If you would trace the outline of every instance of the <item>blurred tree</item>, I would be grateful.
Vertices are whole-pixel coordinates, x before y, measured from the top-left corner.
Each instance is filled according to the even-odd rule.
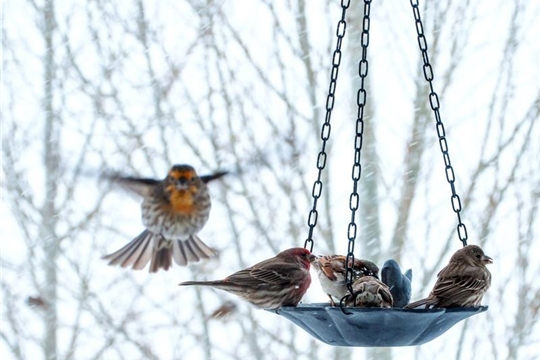
[[[491,310],[452,329],[450,333],[420,348],[366,350],[333,347],[320,343],[284,319],[237,302],[237,315],[227,321],[208,321],[209,315],[226,300],[238,299],[206,289],[178,289],[180,280],[218,278],[268,257],[285,248],[303,244],[307,234],[307,215],[312,205],[311,190],[315,176],[336,25],[341,12],[338,2],[301,0],[236,2],[215,0],[106,2],[77,0],[68,3],[30,0],[6,4],[2,33],[4,51],[2,153],[3,158],[2,353],[17,359],[167,359],[186,358],[243,359],[402,358],[432,359],[434,352],[469,360],[483,354],[495,359],[539,358],[536,352],[540,301],[539,268],[533,257],[539,250],[540,147],[538,70],[536,64],[539,5],[535,2],[477,2],[425,1],[422,14],[456,177],[471,243],[480,243],[495,260],[493,288],[485,299]],[[392,256],[414,272],[414,299],[427,294],[438,271],[459,246],[455,232],[455,222],[423,78],[410,4],[385,1],[372,3],[367,109],[363,154],[357,255],[381,262]],[[153,274],[106,266],[100,258],[141,232],[139,200],[97,181],[100,172],[112,169],[137,175],[162,177],[172,163],[192,163],[201,173],[221,168],[233,171],[224,182],[212,184],[213,208],[210,221],[199,236],[221,252],[219,260]],[[331,133],[314,248],[314,253],[345,253],[355,118],[362,2],[351,2]],[[305,302],[324,301],[315,280]]]

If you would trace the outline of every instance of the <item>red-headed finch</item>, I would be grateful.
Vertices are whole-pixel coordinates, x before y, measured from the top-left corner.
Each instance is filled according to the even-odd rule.
[[[318,256],[311,262],[316,271],[323,291],[327,294],[330,299],[331,305],[335,307],[335,302],[339,302],[348,292],[346,284],[346,256],[340,255]],[[355,258],[353,268],[353,282],[357,279],[363,276],[372,276],[378,278],[378,267],[370,261]]]
[[[281,252],[274,257],[263,261],[243,270],[238,271],[222,280],[210,281],[189,281],[178,284],[181,286],[194,285],[208,286],[223,290],[238,296],[260,308],[273,309],[285,306],[296,306],[301,300],[311,283],[310,268],[310,262],[314,257],[309,250],[302,248],[292,248]]]
[[[479,246],[473,245],[467,245],[454,253],[450,260],[449,264],[440,271],[436,282],[430,294],[427,298],[408,304],[405,308],[420,308],[418,307],[433,308],[468,307],[481,305],[482,298],[491,284],[491,274],[485,265],[493,262],[489,256],[485,255],[483,251]]]
[[[389,287],[373,276],[364,276],[357,279],[352,286],[353,294],[349,294],[344,300],[344,305],[347,307],[372,307],[389,308],[393,306],[393,299]]]
[[[125,176],[121,176],[117,174],[109,174],[102,176],[141,196],[143,200],[141,207],[142,211],[142,221],[146,229],[128,244],[114,253],[102,257],[109,261],[109,265],[131,266],[135,270],[141,270],[150,262],[149,272],[156,272],[161,268],[167,271],[174,260],[179,266],[184,266],[189,263],[213,257],[217,255],[216,251],[202,242],[196,234],[203,228],[209,217],[211,206],[210,197],[206,183],[224,175],[228,172],[219,172],[209,175],[199,177],[193,167],[186,165],[174,165],[163,180]]]

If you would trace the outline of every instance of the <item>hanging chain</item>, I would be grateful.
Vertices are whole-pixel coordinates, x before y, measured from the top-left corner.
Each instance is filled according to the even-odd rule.
[[[309,230],[307,239],[305,241],[304,247],[309,249],[311,253],[313,249],[313,232],[318,220],[317,202],[322,193],[322,189],[323,185],[321,180],[322,172],[325,167],[327,159],[326,147],[330,134],[331,127],[330,122],[335,100],[335,93],[339,69],[341,63],[342,55],[341,49],[342,43],[346,30],[346,12],[350,5],[350,1],[341,0],[342,16],[338,23],[336,33],[337,38],[336,47],[333,53],[332,63],[332,67],[330,75],[330,83],[326,103],[326,113],[324,122],[321,129],[321,134],[322,146],[317,158],[317,163],[318,175],[317,179],[314,183],[312,191],[313,203],[312,210],[309,212],[308,221]]]
[[[364,0],[364,14],[362,24],[361,42],[362,52],[362,56],[358,66],[358,74],[360,78],[360,87],[357,93],[357,103],[358,109],[356,123],[354,147],[354,162],[352,170],[353,189],[349,201],[349,207],[351,211],[351,221],[348,226],[348,252],[346,260],[346,283],[349,291],[352,295],[353,266],[354,262],[354,247],[357,234],[357,226],[355,220],[356,212],[359,206],[359,202],[358,185],[362,170],[361,163],[361,151],[363,143],[364,118],[364,110],[366,103],[367,93],[365,89],[365,82],[368,72],[367,50],[369,43],[370,13],[371,0]]]
[[[445,130],[439,111],[440,105],[438,96],[433,87],[433,80],[434,76],[432,67],[430,63],[427,51],[428,49],[427,41],[424,34],[423,25],[421,19],[418,0],[410,0],[414,15],[419,47],[421,51],[423,60],[423,68],[424,76],[430,87],[429,101],[435,117],[436,123],[436,128],[438,136],[440,148],[444,159],[446,176],[447,180],[450,185],[452,194],[451,199],[452,207],[457,216],[458,221],[457,230],[459,240],[463,243],[463,247],[467,245],[467,230],[465,225],[461,219],[461,212],[462,208],[460,198],[456,192],[455,185],[455,176],[453,168],[451,164],[446,137]]]

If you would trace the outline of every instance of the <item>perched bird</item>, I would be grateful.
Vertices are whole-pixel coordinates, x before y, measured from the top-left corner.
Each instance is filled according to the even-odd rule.
[[[310,262],[314,256],[306,248],[292,248],[281,252],[274,257],[263,261],[243,270],[238,271],[222,280],[210,281],[189,281],[178,284],[181,286],[194,285],[209,286],[229,292],[240,297],[261,308],[272,309],[284,306],[296,306],[301,300],[311,283],[310,268]]]
[[[479,246],[473,245],[467,245],[454,253],[450,260],[449,264],[438,273],[438,277],[433,289],[427,298],[408,304],[405,308],[416,308],[425,306],[425,308],[433,308],[468,307],[481,305],[481,301],[485,293],[491,285],[491,274],[485,265],[493,262],[492,258],[484,254],[483,250]]]
[[[344,300],[344,305],[347,307],[372,307],[389,308],[393,306],[393,299],[389,287],[375,277],[371,276],[364,276],[357,279],[352,286],[353,294],[348,294]]]
[[[335,301],[339,302],[348,292],[346,281],[346,256],[340,255],[328,255],[324,256],[315,257],[312,264],[316,270],[323,291],[327,294],[330,299],[331,305],[335,307]],[[378,279],[378,268],[373,262],[366,260],[354,259],[353,274],[353,282],[357,279],[363,276],[372,276]]]
[[[405,306],[409,303],[411,296],[412,269],[408,269],[404,274],[401,273],[401,269],[396,261],[392,259],[385,262],[381,270],[381,281],[389,287],[394,301],[393,306],[401,308]]]
[[[109,174],[104,177],[143,197],[142,208],[142,221],[146,229],[138,236],[125,246],[114,253],[102,257],[109,261],[109,265],[119,265],[123,267],[131,267],[136,270],[142,270],[150,260],[150,272],[156,272],[161,268],[167,271],[172,264],[172,258],[179,266],[216,256],[216,251],[204,244],[196,234],[202,229],[208,220],[211,206],[210,196],[206,184],[227,174],[227,172],[217,172],[213,174],[199,177],[193,167],[186,165],[174,165],[163,180],[125,176],[121,176],[117,174]]]
[[[226,321],[230,319],[237,311],[237,304],[231,301],[225,301],[224,303],[215,310],[208,316],[208,320],[212,319]]]

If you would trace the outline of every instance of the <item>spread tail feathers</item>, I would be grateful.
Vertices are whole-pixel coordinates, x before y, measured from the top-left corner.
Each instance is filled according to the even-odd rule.
[[[177,264],[181,266],[184,266],[192,262],[196,262],[202,259],[208,259],[217,256],[218,254],[215,250],[207,246],[199,237],[195,235],[191,235],[187,240],[179,240],[173,241],[172,248],[168,250],[172,252],[172,256]]]
[[[168,240],[159,235],[146,230],[125,246],[115,252],[103,257],[104,260],[109,260],[109,265],[119,265],[122,267],[131,267],[135,270],[140,270],[144,268],[148,262],[151,262],[149,272],[157,272],[161,268],[167,270],[171,267],[173,258],[179,266],[184,266],[190,263],[216,256],[217,252],[206,245],[195,235],[191,235],[187,240]]]
[[[109,265],[119,265],[122,267],[127,267],[131,266],[134,270],[142,270],[150,260],[153,252],[152,240],[156,235],[147,230],[145,230],[125,246],[115,252],[103,257],[104,260],[109,260]]]

